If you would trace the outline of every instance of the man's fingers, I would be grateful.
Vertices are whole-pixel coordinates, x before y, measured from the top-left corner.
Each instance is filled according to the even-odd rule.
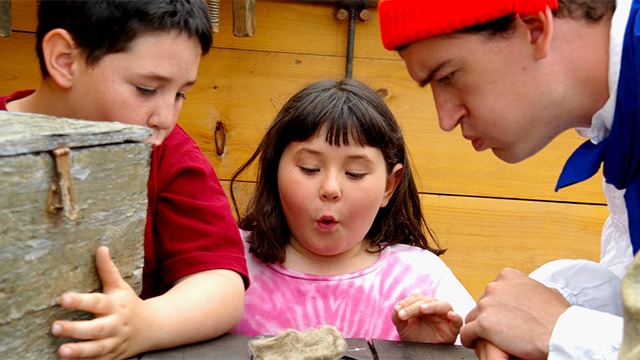
[[[460,337],[462,345],[468,348],[476,348],[476,341],[480,338],[479,331],[479,326],[476,320],[471,322],[467,320],[466,324],[461,327],[460,332]]]

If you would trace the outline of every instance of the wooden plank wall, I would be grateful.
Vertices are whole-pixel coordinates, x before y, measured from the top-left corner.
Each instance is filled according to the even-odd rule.
[[[570,129],[539,154],[519,164],[508,165],[495,158],[491,152],[476,153],[468,142],[462,138],[458,129],[450,133],[442,132],[437,123],[437,117],[429,88],[420,88],[410,79],[398,54],[384,49],[379,39],[379,27],[376,9],[372,8],[372,18],[366,22],[358,21],[356,28],[353,77],[366,82],[375,89],[386,89],[389,95],[386,100],[402,125],[419,178],[420,189],[428,222],[448,250],[443,258],[476,300],[501,268],[509,265],[528,273],[545,262],[561,258],[582,258],[598,261],[600,232],[608,213],[602,193],[601,176],[557,193],[552,190],[566,158],[584,140]],[[231,0],[222,0],[220,8],[220,31],[214,37],[213,50],[202,60],[197,84],[189,92],[179,122],[197,141],[226,186],[233,171],[250,156],[269,123],[283,102],[304,85],[317,80],[343,77],[345,72],[348,22],[336,19],[335,6],[291,1],[258,1],[256,5],[256,32],[252,38],[233,37]],[[39,84],[39,72],[34,49],[34,33],[36,26],[36,0],[13,0],[12,36],[0,40],[0,94],[8,94],[16,89],[33,88]],[[214,131],[218,121],[226,127],[226,148],[222,155],[215,154]],[[252,183],[247,177],[242,191],[249,192]]]

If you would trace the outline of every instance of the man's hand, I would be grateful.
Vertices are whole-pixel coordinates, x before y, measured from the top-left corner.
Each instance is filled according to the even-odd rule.
[[[454,343],[456,339],[463,322],[462,317],[458,314],[453,312],[452,306],[447,302],[442,301],[420,294],[413,294],[397,303],[392,314],[392,320],[402,341],[407,341],[437,343]]]
[[[140,321],[143,317],[142,308],[143,300],[139,298],[132,288],[123,280],[117,268],[110,257],[108,248],[101,246],[96,252],[96,266],[103,285],[103,293],[87,294],[78,294],[72,293],[63,295],[61,299],[61,307],[89,312],[95,315],[94,320],[84,321],[55,321],[52,326],[51,333],[56,336],[70,337],[89,341],[64,344],[60,346],[58,353],[61,359],[74,358],[94,358],[107,359],[124,358],[137,354],[135,335],[140,332]]]
[[[530,278],[522,272],[509,268],[504,268],[492,283],[488,284],[484,292],[479,299],[476,307],[466,316],[466,323],[461,330],[461,339],[464,346],[478,350],[479,340],[484,339],[506,352],[524,359],[536,359],[548,357],[549,343],[553,329],[559,317],[570,305],[556,289],[546,287],[537,281]]]

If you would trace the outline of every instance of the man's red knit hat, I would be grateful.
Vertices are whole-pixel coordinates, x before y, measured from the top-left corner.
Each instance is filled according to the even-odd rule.
[[[548,5],[552,9],[557,9],[557,0],[523,0],[519,1],[499,0],[379,0],[378,9],[383,44],[387,50],[393,50],[400,46],[422,39],[449,33],[470,26],[493,20],[514,13],[522,15],[533,15],[545,10]]]

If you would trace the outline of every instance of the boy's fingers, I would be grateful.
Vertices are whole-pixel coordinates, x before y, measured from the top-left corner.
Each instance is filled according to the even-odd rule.
[[[124,281],[118,269],[111,259],[109,253],[109,249],[105,246],[100,246],[96,252],[96,267],[102,282],[103,293],[108,293],[111,289],[119,288]]]
[[[113,336],[115,328],[111,323],[109,317],[103,317],[91,320],[83,321],[55,321],[51,328],[51,334],[60,337],[68,337],[83,340],[103,339]]]
[[[58,350],[58,354],[61,359],[80,358],[94,358],[103,356],[112,353],[116,346],[116,342],[114,338],[108,338],[99,340],[62,344]],[[114,353],[110,356],[113,357]]]
[[[113,312],[113,308],[112,303],[106,295],[100,293],[82,294],[66,294],[61,297],[61,305],[63,308],[84,311],[92,313],[96,315],[108,314]]]

